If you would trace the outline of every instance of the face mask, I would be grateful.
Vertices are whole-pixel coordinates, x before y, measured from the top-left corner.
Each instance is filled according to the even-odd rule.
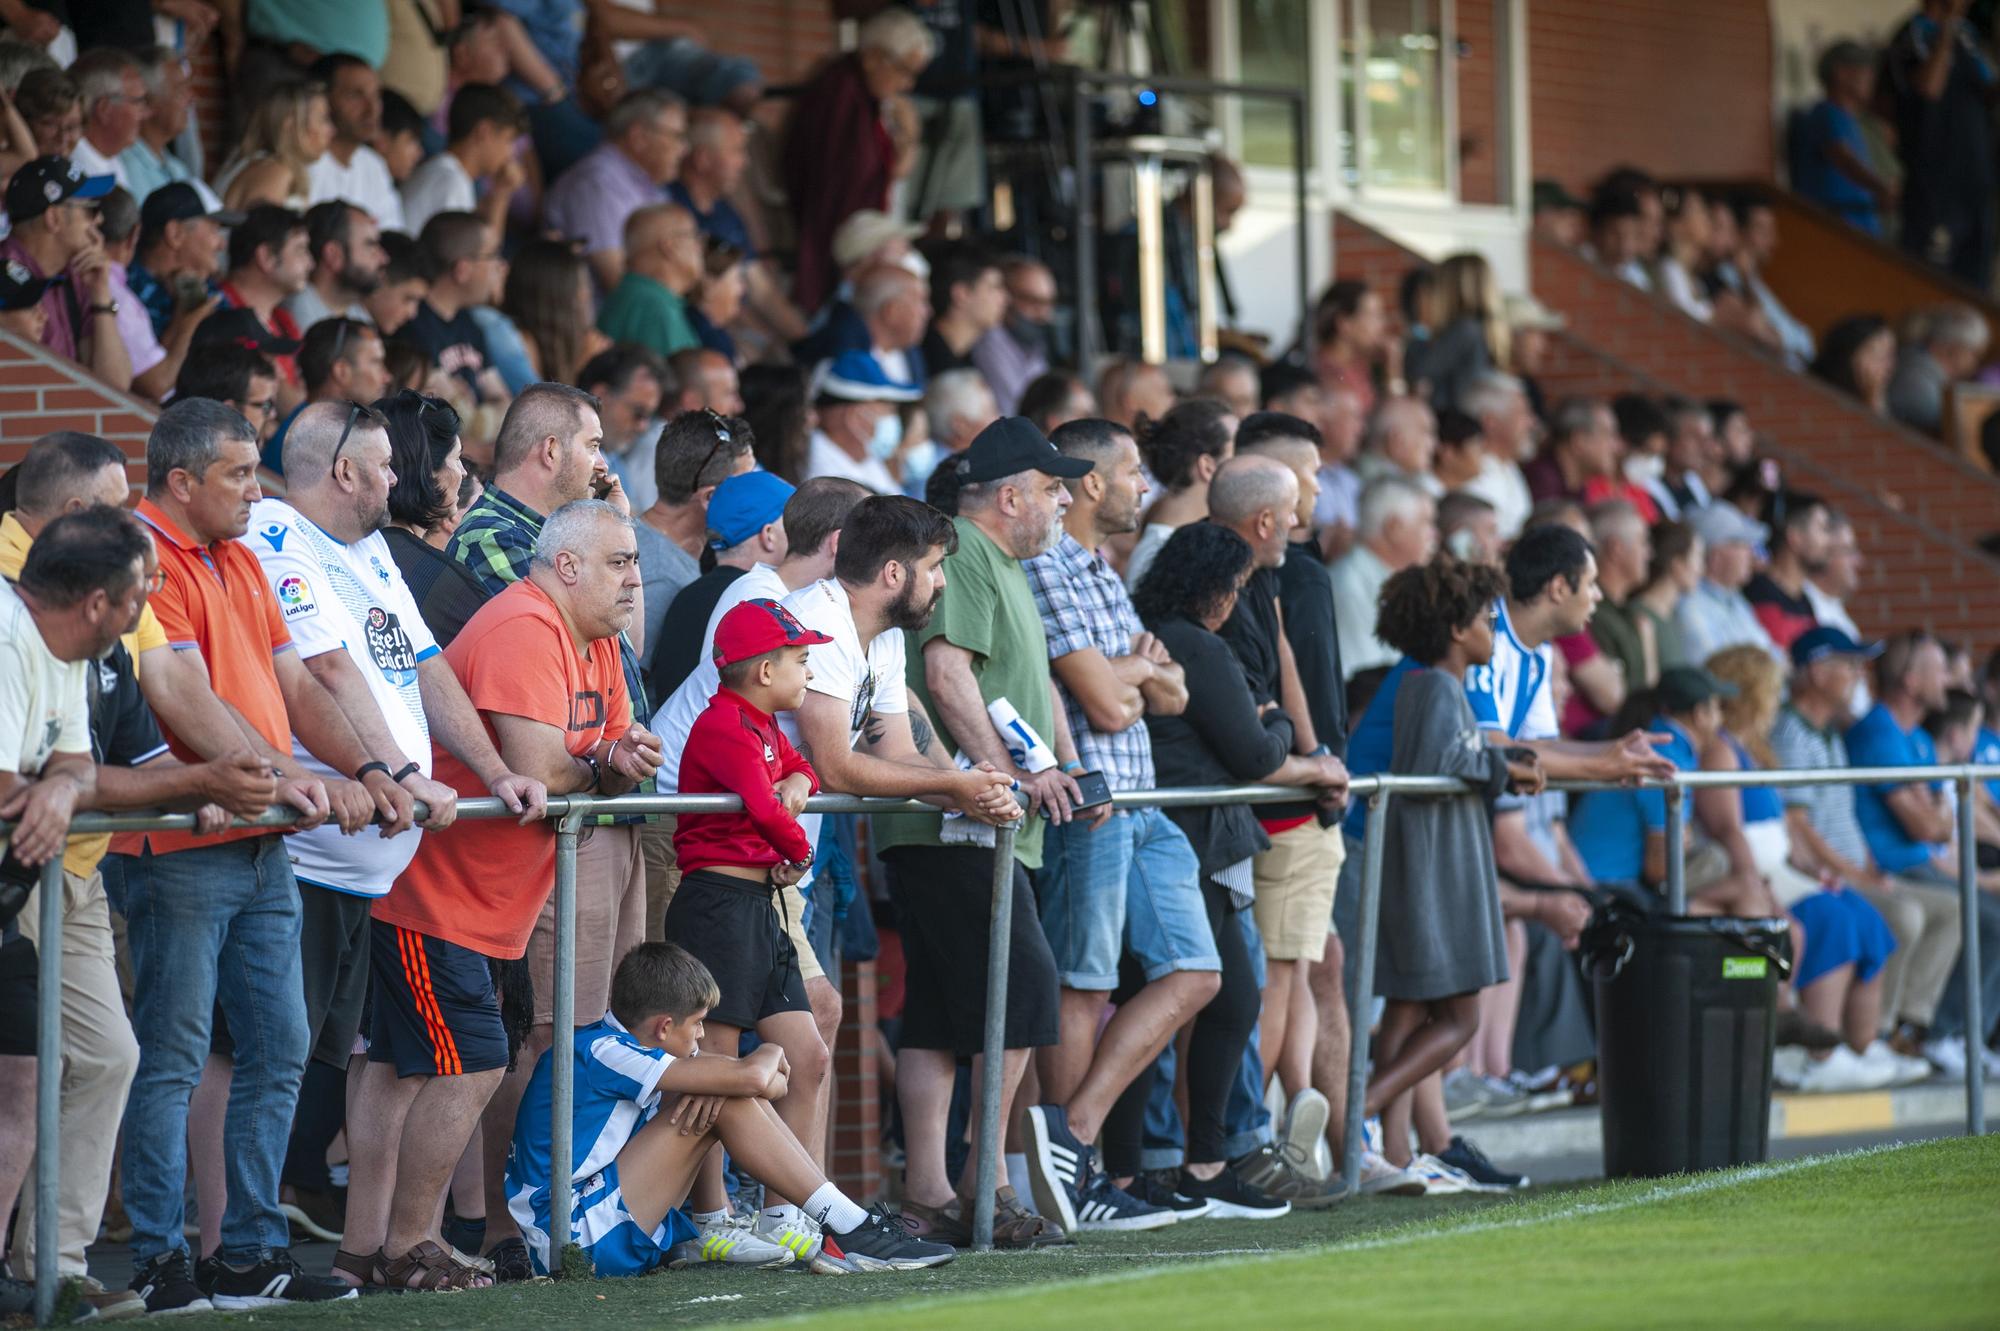
[[[1664,475],[1665,458],[1660,454],[1638,453],[1627,456],[1623,469],[1627,480],[1642,487],[1660,480]]]
[[[937,466],[942,450],[934,439],[927,439],[909,449],[904,455],[903,480],[907,487],[920,488]]]
[[[893,456],[902,441],[902,429],[900,420],[895,412],[889,411],[878,420],[868,444],[868,450],[871,456],[878,460],[885,460]]]
[[[919,251],[911,249],[898,262],[899,266],[922,280],[928,280],[930,273],[930,265],[926,257]]]
[[[1462,528],[1451,533],[1446,542],[1446,547],[1453,556],[1461,561],[1472,562],[1480,559],[1481,555],[1479,548],[1477,535],[1469,528]]]
[[[1006,319],[1007,330],[1012,339],[1026,351],[1047,353],[1050,333],[1048,325],[1012,316]]]

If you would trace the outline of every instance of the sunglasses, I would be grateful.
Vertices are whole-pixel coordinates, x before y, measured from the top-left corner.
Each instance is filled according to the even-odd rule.
[[[723,445],[733,443],[733,436],[729,427],[728,419],[710,408],[701,408],[716,434],[715,441],[694,473],[694,483],[698,489],[702,477]]]
[[[329,476],[335,474],[340,456],[355,424],[364,409],[360,402],[350,401],[348,414],[330,461]],[[343,336],[346,328],[342,326]],[[336,343],[336,357],[338,352]]]

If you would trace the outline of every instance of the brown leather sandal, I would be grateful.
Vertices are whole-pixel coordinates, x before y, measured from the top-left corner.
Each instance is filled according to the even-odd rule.
[[[425,1240],[412,1248],[402,1257],[387,1262],[382,1274],[389,1288],[425,1291],[453,1291],[491,1286],[492,1278],[483,1272],[459,1262],[450,1252],[433,1241]]]
[[[332,1270],[353,1277],[358,1290],[364,1293],[390,1290],[385,1275],[387,1260],[384,1250],[378,1248],[373,1253],[360,1254],[337,1248],[331,1263]]]

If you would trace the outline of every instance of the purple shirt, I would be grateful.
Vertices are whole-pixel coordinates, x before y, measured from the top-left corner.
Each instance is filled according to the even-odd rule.
[[[145,374],[166,359],[167,354],[156,335],[147,309],[130,288],[125,264],[112,263],[110,267],[112,296],[118,307],[115,322],[127,350],[134,376]]]
[[[570,238],[583,240],[587,251],[622,250],[624,224],[636,209],[666,201],[666,194],[616,144],[605,143],[581,159],[558,179],[548,194],[544,215],[548,225]]]
[[[73,288],[63,285],[49,287],[39,302],[48,316],[41,342],[44,346],[73,360],[80,360],[78,345],[78,331],[72,311]],[[16,237],[10,236],[0,246],[0,260],[20,261],[36,278],[47,276]]]
[[[1040,349],[1025,348],[1001,326],[989,330],[973,345],[971,359],[994,393],[997,406],[1002,415],[1015,415],[1022,392],[1032,381],[1049,369],[1047,357]]]

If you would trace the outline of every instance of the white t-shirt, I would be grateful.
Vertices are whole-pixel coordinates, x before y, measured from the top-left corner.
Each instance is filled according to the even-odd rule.
[[[1128,590],[1136,590],[1163,546],[1177,529],[1176,524],[1146,523],[1127,561],[1124,580]]]
[[[330,149],[309,167],[309,200],[314,204],[339,199],[355,205],[372,215],[382,230],[405,231],[404,207],[386,162],[372,147],[362,145],[357,147],[350,162],[343,167]]]
[[[87,684],[87,661],[65,662],[51,654],[35,622],[10,582],[0,579],[0,770],[31,778],[38,776],[53,753],[89,755]]]
[[[122,161],[115,157],[107,157],[93,146],[86,137],[79,139],[70,154],[70,161],[86,176],[110,175],[115,178],[118,186],[130,192],[129,181]]]
[[[662,741],[663,762],[655,777],[657,791],[677,791],[679,766],[688,735],[719,687],[719,673],[712,659],[714,636],[724,614],[743,601],[760,598],[782,601],[791,593],[773,567],[760,563],[725,586],[705,628],[696,667],[668,699],[661,704],[648,726]]]
[[[440,651],[379,531],[350,546],[339,543],[280,499],[265,498],[253,505],[247,541],[261,563],[302,660],[343,648],[362,675],[397,747],[428,776],[432,767],[432,747],[418,680],[418,665]],[[381,897],[414,857],[422,834],[417,829],[387,840],[369,832],[348,838],[330,823],[285,840],[298,879],[358,896]],[[344,777],[308,753],[295,737],[294,756],[315,775]]]
[[[901,494],[901,488],[883,463],[872,456],[859,460],[854,459],[822,432],[815,430],[811,437],[804,479],[831,476],[854,481],[881,495]]]
[[[448,151],[430,158],[418,166],[402,186],[402,200],[406,232],[416,236],[432,216],[445,211],[474,211],[477,204],[474,182],[455,155]]]

